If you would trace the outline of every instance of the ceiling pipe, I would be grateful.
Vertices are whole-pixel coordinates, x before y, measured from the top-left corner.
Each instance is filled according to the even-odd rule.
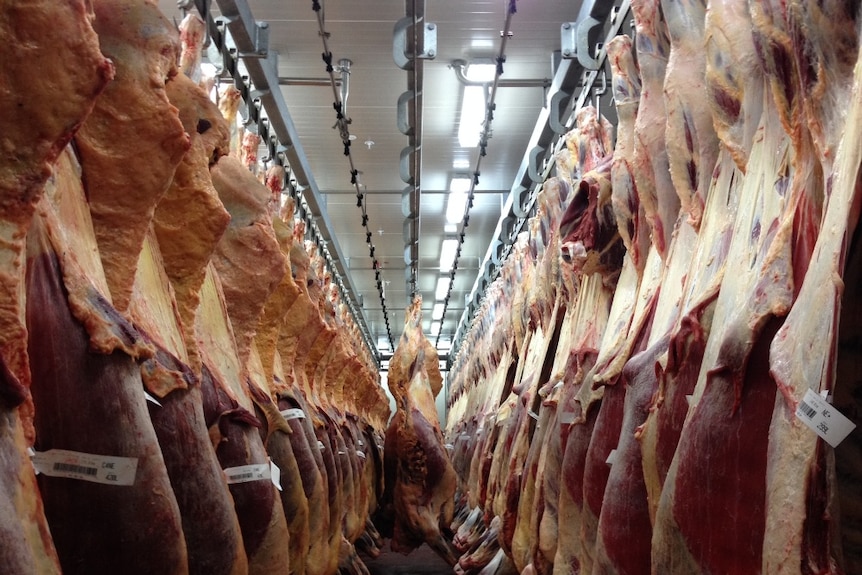
[[[339,67],[341,74],[340,86],[341,94],[342,113],[347,116],[347,102],[349,94],[349,88],[350,70],[352,63],[351,59],[339,59]],[[336,81],[336,85],[338,85],[339,81]]]
[[[292,86],[324,87],[330,87],[331,84],[329,78],[312,78],[290,77],[279,77],[278,80],[279,85]],[[340,88],[342,80],[337,80],[336,83]]]
[[[460,59],[456,59],[450,64],[449,68],[453,70],[458,81],[465,86],[490,86],[492,82],[471,81],[466,76],[467,61]],[[537,87],[546,88],[550,87],[552,83],[551,79],[546,78],[542,79],[505,80],[501,79],[497,82],[497,87]]]

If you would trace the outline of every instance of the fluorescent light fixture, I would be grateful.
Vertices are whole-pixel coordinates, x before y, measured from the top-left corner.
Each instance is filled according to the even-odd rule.
[[[468,199],[467,191],[469,191],[471,180],[469,177],[457,177],[451,179],[450,186],[450,191],[448,198],[446,217],[448,223],[453,224],[461,222],[463,218]]]
[[[459,243],[457,239],[444,239],[441,246],[440,267],[441,273],[445,273],[450,272],[454,264]]]
[[[441,322],[437,321],[431,323],[430,330],[432,335],[436,336],[440,333],[441,327]]]
[[[443,316],[444,310],[444,304],[440,302],[434,304],[432,311],[432,320],[441,320]]]
[[[475,147],[478,145],[485,117],[485,90],[483,86],[465,86],[458,132],[459,146],[467,148]]]
[[[453,168],[461,170],[464,169],[468,169],[470,166],[470,159],[460,158],[453,161]]]
[[[450,279],[447,277],[438,278],[435,294],[435,300],[444,300],[449,291]]]
[[[444,232],[447,233],[456,233],[457,231],[457,225],[453,224],[445,224],[444,227]]]
[[[483,82],[487,83],[491,82],[495,79],[497,66],[493,63],[486,60],[477,64],[476,62],[468,64],[465,71],[465,76],[469,81],[476,82]]]

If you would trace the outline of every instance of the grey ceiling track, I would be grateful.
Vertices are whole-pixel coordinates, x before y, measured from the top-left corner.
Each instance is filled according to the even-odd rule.
[[[408,137],[408,144],[400,154],[400,177],[407,185],[402,192],[402,214],[405,218],[403,229],[406,292],[415,297],[417,289],[420,224],[421,186],[421,157],[424,60],[435,58],[437,53],[437,25],[425,21],[425,0],[405,0],[405,16],[396,23],[393,30],[393,58],[397,66],[407,72],[407,90],[399,96],[397,103],[397,126],[400,132]]]

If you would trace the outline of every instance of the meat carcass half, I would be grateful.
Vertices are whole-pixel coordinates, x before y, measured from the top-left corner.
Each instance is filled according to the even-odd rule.
[[[0,494],[0,562],[10,572],[45,574],[60,572],[60,566],[49,531],[32,467],[28,460],[26,449],[34,441],[33,406],[29,391],[30,377],[24,291],[26,262],[26,236],[40,195],[52,172],[52,166],[92,109],[95,99],[113,75],[113,66],[100,52],[88,3],[79,0],[30,2],[25,5],[11,0],[0,2],[0,33],[7,41],[0,73],[0,107],[7,111],[0,119],[3,144],[0,159],[0,256],[5,265],[0,278],[0,422],[0,471],[3,488]]]
[[[396,401],[397,410],[386,432],[385,453],[395,473],[386,476],[386,490],[391,491],[394,511],[393,550],[407,553],[425,542],[452,566],[458,561],[454,548],[441,531],[451,523],[457,478],[444,446],[426,369],[424,337],[421,331],[421,298],[416,298],[407,312],[404,332],[390,364],[389,387]]]

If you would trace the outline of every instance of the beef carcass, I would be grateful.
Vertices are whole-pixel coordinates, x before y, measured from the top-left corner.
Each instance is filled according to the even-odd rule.
[[[227,152],[228,127],[215,106],[199,88],[185,75],[179,74],[165,86],[172,104],[178,108],[179,116],[184,128],[191,138],[191,147],[177,167],[168,190],[156,206],[153,224],[166,272],[172,283],[190,365],[196,374],[200,374],[200,361],[195,333],[195,316],[200,300],[200,291],[209,261],[230,220],[230,215],[224,208],[212,183],[209,166]]]
[[[608,58],[612,72],[612,84],[614,101],[618,119],[617,139],[613,154],[613,163],[611,169],[611,183],[612,205],[617,222],[617,228],[629,255],[638,269],[642,269],[649,246],[649,228],[646,222],[636,186],[633,171],[635,140],[635,125],[641,94],[641,85],[639,73],[634,57],[632,40],[627,36],[620,35],[607,44]]]
[[[666,255],[679,210],[680,203],[670,176],[665,129],[667,118],[663,93],[663,86],[670,48],[666,23],[663,17],[659,0],[634,0],[631,5],[635,17],[637,59],[641,75],[642,88],[635,126],[634,158],[632,167],[639,200],[644,209],[646,220],[650,227],[652,242],[662,258]]]
[[[275,236],[267,207],[270,195],[268,189],[264,186],[233,157],[228,156],[219,160],[212,169],[213,184],[231,217],[229,226],[216,248],[213,260],[221,278],[240,361],[244,369],[250,353],[252,343],[260,317],[267,299],[281,281],[286,272],[286,262]]]
[[[0,496],[0,562],[8,572],[46,574],[60,572],[60,565],[46,521],[41,498],[26,450],[33,442],[34,436],[24,292],[26,257],[26,235],[39,197],[56,161],[77,129],[91,111],[96,97],[113,76],[113,67],[100,51],[87,2],[71,0],[62,2],[0,2],[0,33],[7,41],[3,65],[0,69],[0,106],[9,111],[0,118],[3,145],[0,154],[0,256],[5,263],[0,279],[0,374],[0,452],[0,482],[3,486]]]
[[[99,0],[94,3],[96,16],[94,24],[102,50],[117,66],[117,80],[109,85],[74,140],[83,166],[85,187],[101,256],[113,305],[121,312],[127,308],[135,276],[135,265],[156,206],[169,187],[174,172],[190,145],[190,140],[166,95],[165,82],[176,75],[179,44],[176,29],[150,0]],[[129,186],[134,181],[134,193],[117,193]]]
[[[704,32],[706,5],[706,0],[662,0],[661,5],[670,40],[670,51],[664,81],[665,108],[667,113],[666,143],[671,177],[681,202],[682,209],[694,229],[699,229],[707,193],[718,154],[718,141],[713,124],[711,109],[705,98],[705,72]]]
[[[385,453],[394,468],[394,473],[386,477],[386,489],[391,490],[394,512],[393,551],[409,552],[425,542],[452,566],[457,562],[455,550],[442,534],[441,527],[447,527],[453,517],[445,512],[454,497],[457,479],[443,444],[424,359],[426,348],[423,344],[424,336],[421,332],[421,298],[416,298],[406,314],[405,329],[395,353],[390,362],[389,385],[396,402],[397,410],[386,433]]]
[[[654,525],[653,569],[677,573],[726,572],[759,572],[761,563],[769,418],[775,398],[775,388],[768,374],[768,343],[791,304],[793,289],[790,275],[789,238],[781,231],[782,208],[790,204],[792,198],[785,198],[789,176],[789,142],[782,132],[775,108],[765,105],[761,124],[751,151],[726,261],[749,263],[723,278],[699,375],[679,442],[662,491]],[[724,513],[705,512],[721,508]],[[710,466],[703,462],[708,453]]]
[[[147,404],[178,504],[188,551],[189,573],[208,573],[243,574],[248,572],[248,563],[232,498],[214,450],[205,422],[200,381],[188,365],[188,358],[176,308],[153,231],[145,240],[139,261],[129,309],[135,325],[157,350],[154,357],[144,361],[141,367],[143,383],[151,396],[158,399]]]
[[[805,116],[820,157],[826,191],[824,215],[819,233],[801,242],[794,238],[794,259],[801,257],[805,259],[804,278],[793,277],[801,284],[796,302],[772,343],[769,356],[770,370],[780,392],[775,402],[769,434],[765,528],[762,569],[773,573],[793,573],[800,564],[820,572],[855,572],[862,564],[858,541],[858,504],[853,489],[858,472],[854,456],[858,451],[858,439],[848,438],[833,454],[794,415],[807,390],[833,392],[836,407],[855,420],[854,377],[851,372],[859,354],[851,339],[859,332],[853,292],[858,291],[858,240],[860,163],[858,125],[862,112],[859,92],[862,85],[862,67],[853,15],[837,2],[814,7],[795,2],[788,7],[793,51],[804,50],[797,58],[804,89],[819,88],[812,102],[804,101]],[[848,62],[851,51],[856,51],[855,67],[850,74]],[[813,243],[813,253],[805,253],[804,246]],[[847,101],[848,105],[834,106],[834,101]],[[778,532],[782,532],[784,544],[779,544]],[[818,80],[815,73],[827,76]]]
[[[134,470],[125,478],[135,488],[110,483],[118,477],[105,475],[102,483],[42,475],[40,485],[46,512],[64,573],[100,573],[133,572],[188,573],[188,562],[179,509],[147,410],[140,368],[135,360],[152,356],[153,350],[92,285],[87,276],[98,270],[84,270],[62,240],[66,233],[89,234],[82,226],[63,232],[51,206],[44,202],[44,210],[36,218],[28,236],[27,315],[30,353],[41,358],[33,367],[33,397],[36,404],[37,451],[66,450],[87,454],[120,457]],[[87,477],[99,474],[98,467],[71,463]],[[53,463],[52,469],[66,469],[62,460]],[[139,529],[140,525],[158,525],[158,529]]]

